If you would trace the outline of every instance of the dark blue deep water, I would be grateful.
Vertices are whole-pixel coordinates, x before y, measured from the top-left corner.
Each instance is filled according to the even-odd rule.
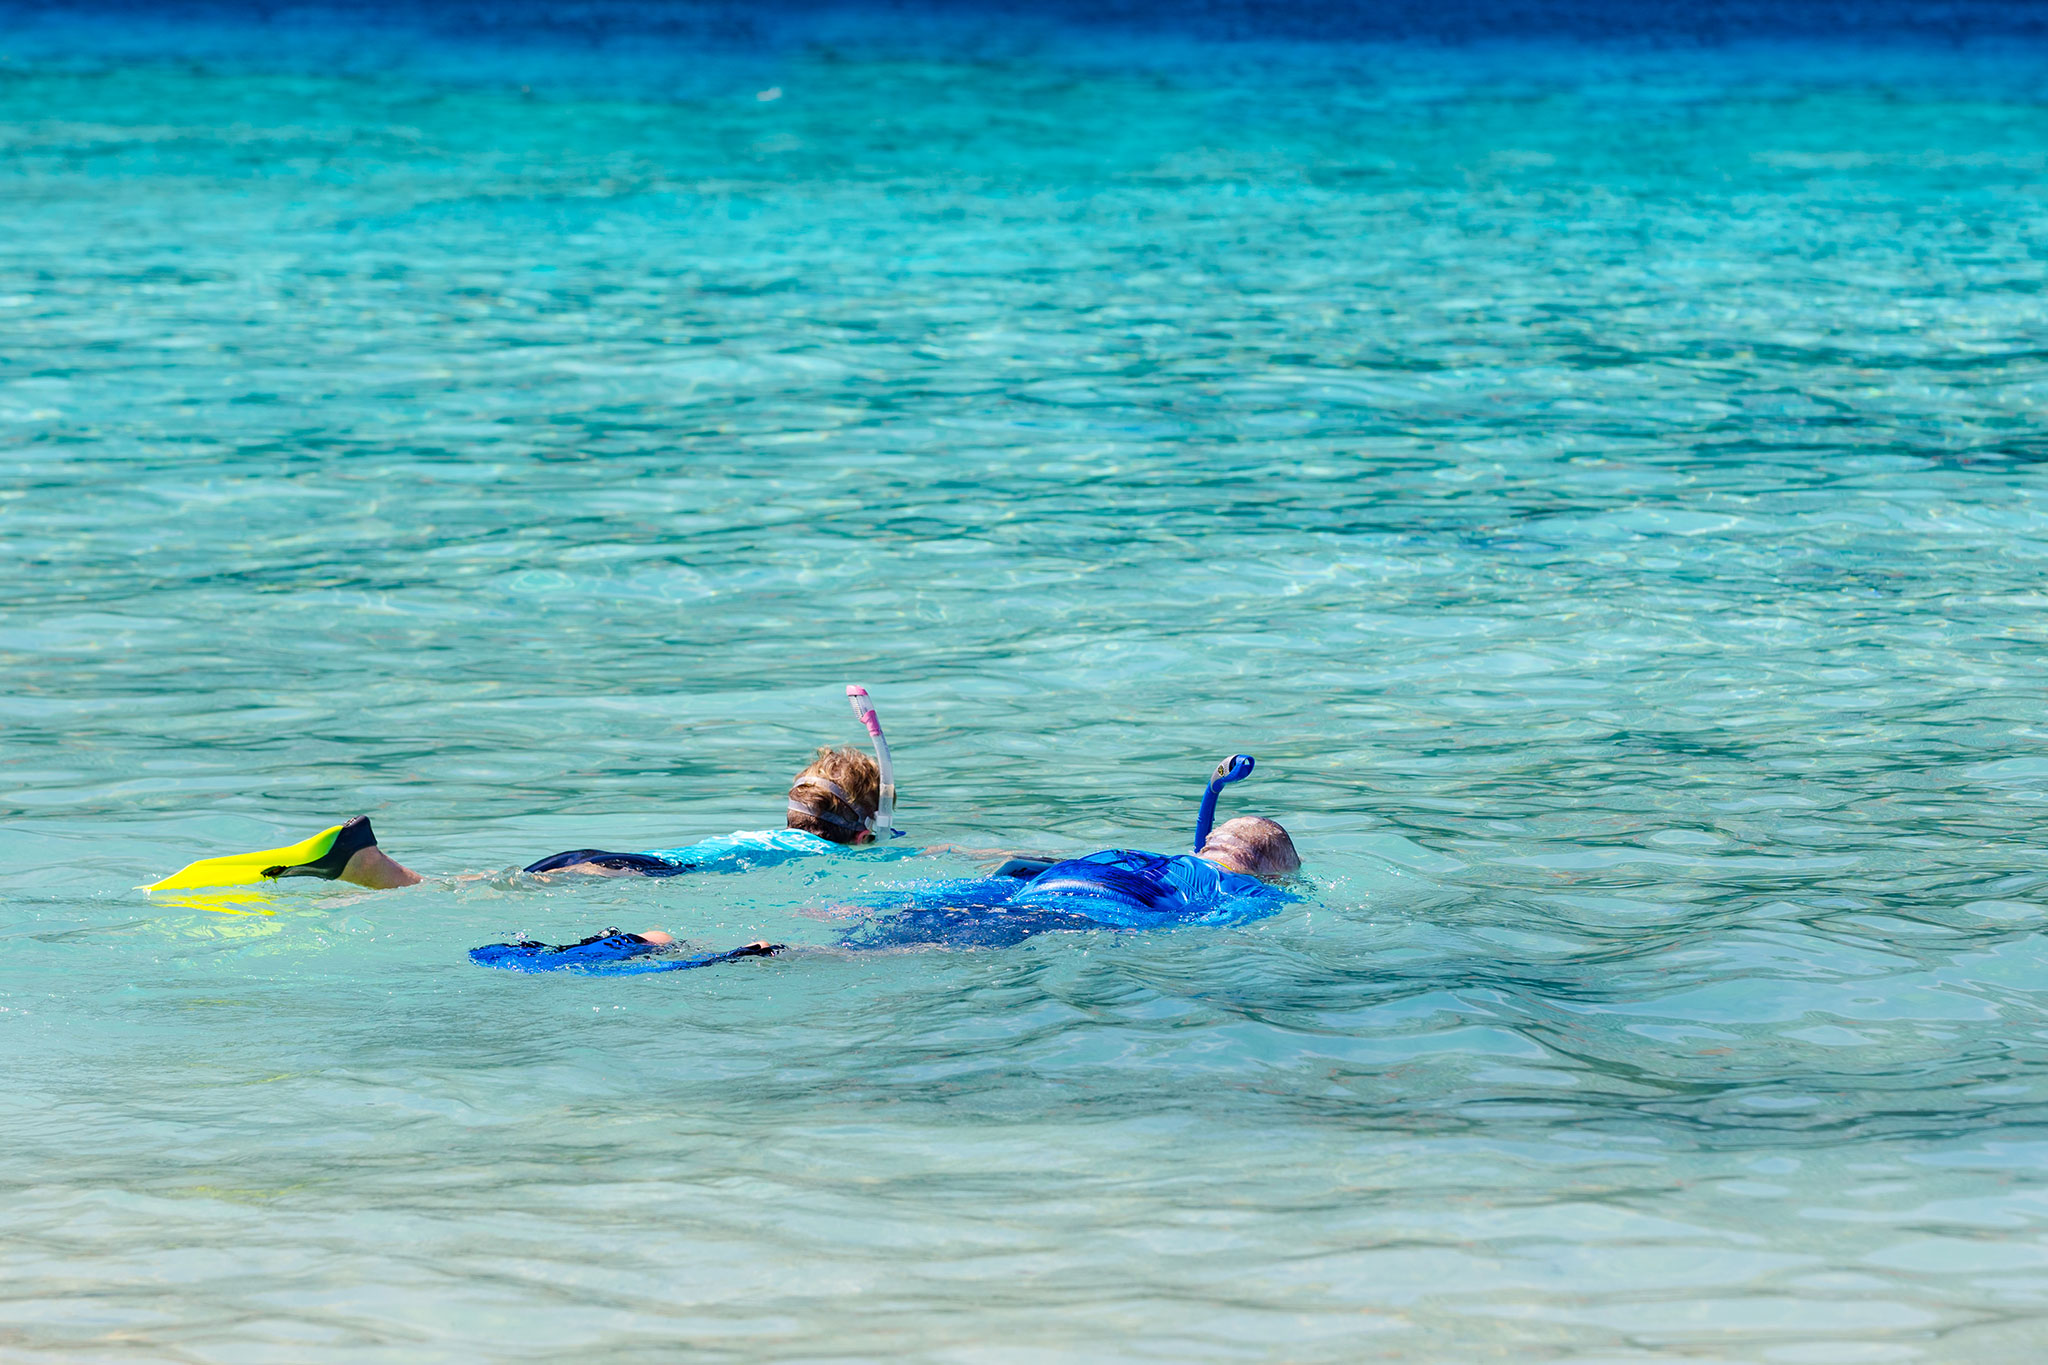
[[[2048,1344],[2048,50],[2040,7],[1992,4],[1404,4],[853,8],[551,5],[0,8],[0,1358],[101,1361],[1208,1360],[1840,1363],[2037,1361]],[[1233,750],[1260,764],[1224,801],[1293,829],[1313,893],[1271,920],[1152,934],[1052,933],[1010,947],[853,953],[831,947],[898,882],[973,874],[991,849],[1179,848],[1207,768]],[[796,861],[748,876],[541,882],[510,870],[563,847],[659,848],[780,822],[785,784],[816,744],[853,739],[845,682],[874,690],[898,758],[909,860]],[[132,889],[197,856],[286,843],[361,811],[426,883],[386,894],[327,884],[151,897]],[[609,925],[662,925],[708,949],[768,936],[805,952],[620,980],[485,972],[465,952],[521,930],[560,943]]]

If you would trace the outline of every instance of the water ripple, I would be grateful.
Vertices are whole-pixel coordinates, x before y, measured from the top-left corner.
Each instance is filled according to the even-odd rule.
[[[2038,1354],[2048,1252],[2043,677],[2042,107],[2033,51],[1650,50],[1069,48],[708,45],[687,72],[648,52],[473,47],[396,21],[258,62],[240,30],[140,26],[87,42],[50,17],[18,23],[0,91],[0,577],[1,1026],[8,1039],[0,1352],[85,1359],[1036,1358],[2027,1360]],[[859,865],[646,885],[546,886],[508,871],[563,846],[656,847],[780,819],[779,783],[814,743],[849,738],[837,686],[874,685],[902,759],[903,823],[925,844],[1175,847],[1200,773],[1224,750],[1256,752],[1260,777],[1229,798],[1294,828],[1317,894],[1259,925],[1150,935],[1047,934],[1003,951],[844,952],[834,914],[909,872]],[[361,810],[429,883],[382,896],[323,886],[145,901],[129,889],[207,849],[268,846]],[[505,981],[463,963],[475,942],[654,922],[709,945],[776,936],[789,956],[670,978]],[[913,875],[964,874],[973,860],[932,854]]]

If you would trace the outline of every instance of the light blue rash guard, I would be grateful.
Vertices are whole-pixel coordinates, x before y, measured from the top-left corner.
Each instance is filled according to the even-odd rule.
[[[589,864],[611,871],[636,873],[651,877],[667,877],[696,872],[737,873],[775,866],[795,859],[823,855],[851,855],[887,859],[913,856],[916,849],[901,846],[879,849],[872,845],[841,845],[807,832],[788,829],[741,831],[674,848],[635,853],[622,853],[590,848],[569,850],[538,861],[523,869],[530,873],[546,873]]]
[[[697,871],[728,873],[752,871],[809,856],[851,854],[857,847],[837,844],[810,832],[786,828],[773,830],[739,831],[681,847],[645,851],[642,855]]]

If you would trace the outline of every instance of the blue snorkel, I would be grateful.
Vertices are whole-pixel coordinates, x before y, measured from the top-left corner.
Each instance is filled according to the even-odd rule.
[[[1228,784],[1243,780],[1251,774],[1255,766],[1255,759],[1250,755],[1236,754],[1218,765],[1207,786],[1201,803],[1195,830],[1193,848],[1198,854],[1207,840],[1214,823],[1217,800],[1222,788]]]

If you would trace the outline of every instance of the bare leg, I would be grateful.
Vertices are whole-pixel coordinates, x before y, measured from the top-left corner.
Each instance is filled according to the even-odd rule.
[[[607,867],[594,862],[583,862],[563,868],[554,869],[555,872],[565,872],[607,877],[624,877],[642,875],[631,867]],[[541,873],[540,876],[549,876],[553,873]]]
[[[359,850],[352,855],[340,874],[340,880],[372,889],[388,889],[413,885],[422,881],[421,877],[389,857],[374,844]]]
[[[666,931],[656,928],[639,931],[638,936],[651,945],[666,946],[673,945],[678,941]],[[748,949],[766,953],[780,947],[765,940],[759,940],[744,946]]]

